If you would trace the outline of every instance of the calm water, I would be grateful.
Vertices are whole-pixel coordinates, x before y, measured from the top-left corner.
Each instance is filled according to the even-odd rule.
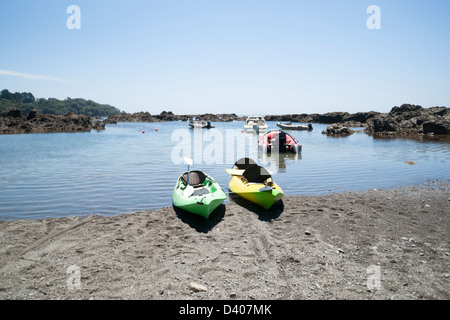
[[[113,215],[140,210],[157,209],[171,205],[172,190],[179,175],[186,170],[186,166],[180,162],[185,152],[195,160],[192,169],[200,169],[212,175],[228,193],[228,174],[224,171],[231,166],[238,157],[245,155],[255,158],[263,165],[276,173],[273,178],[283,189],[287,195],[318,194],[351,190],[356,191],[373,188],[389,188],[412,184],[419,184],[431,179],[450,179],[450,143],[429,142],[401,139],[375,139],[363,133],[356,133],[346,138],[333,138],[320,133],[327,125],[314,124],[312,132],[290,131],[304,147],[299,158],[291,155],[275,157],[258,154],[256,140],[253,136],[242,132],[243,122],[214,123],[217,129],[189,130],[186,122],[167,122],[163,123],[122,123],[106,126],[106,130],[97,132],[5,135],[0,135],[0,219],[26,219],[94,214]],[[276,129],[276,122],[268,122],[270,129]],[[404,161],[415,161],[416,165],[409,165]]]

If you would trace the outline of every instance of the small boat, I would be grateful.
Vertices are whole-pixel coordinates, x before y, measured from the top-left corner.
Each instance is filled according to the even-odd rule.
[[[284,130],[306,130],[310,131],[313,130],[312,125],[310,124],[306,125],[298,124],[292,124],[292,122],[279,122],[278,121],[277,126]]]
[[[190,171],[189,166],[193,164],[191,159],[185,158],[185,163],[188,163],[188,171],[182,174],[177,181],[173,191],[172,201],[174,206],[194,214],[199,215],[207,219],[214,210],[226,199],[226,195],[218,183],[209,175],[199,170]]]
[[[266,131],[268,127],[268,126],[265,121],[264,117],[260,116],[249,116],[246,120],[246,121],[244,125],[246,132],[253,132],[257,133]]]
[[[242,158],[235,163],[231,169],[225,169],[230,174],[229,189],[236,194],[262,207],[266,210],[270,208],[284,196],[283,191],[273,180],[270,172],[264,168],[258,165],[251,158]]]
[[[205,121],[203,120],[199,117],[191,117],[193,118],[188,118],[188,125],[192,128],[214,128],[214,126],[209,122],[211,121]]]
[[[259,138],[258,145],[260,150],[264,152],[268,152],[277,151],[281,153],[287,152],[296,153],[302,152],[301,151],[302,146],[299,143],[294,137],[287,133],[283,131],[279,130],[274,130],[265,134]]]

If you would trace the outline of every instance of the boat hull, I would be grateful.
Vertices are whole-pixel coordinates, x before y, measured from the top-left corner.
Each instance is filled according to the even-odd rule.
[[[244,125],[245,131],[251,133],[249,132],[253,132],[257,133],[267,131],[268,127],[263,117],[261,116],[252,116],[248,117]]]
[[[204,187],[209,192],[206,194],[196,195],[194,194],[189,196],[185,195],[186,186],[180,177],[177,182],[173,191],[172,202],[174,206],[181,209],[194,214],[199,215],[206,219],[208,219],[211,213],[226,199],[226,195],[217,182],[213,182],[208,185]]]
[[[190,128],[208,128],[206,129],[214,128],[214,124],[213,126],[209,121],[205,121],[198,118],[194,119],[193,118],[189,118],[188,120],[188,124]]]
[[[289,153],[300,153],[302,148],[298,141],[292,136],[279,130],[274,130],[276,131],[271,131],[265,134],[259,138],[258,145],[259,149],[263,152],[267,152],[268,153],[272,152]]]
[[[245,184],[242,180],[242,176],[231,175],[229,182],[229,189],[236,194],[262,207],[267,210],[269,209],[284,196],[284,192],[275,182],[269,191],[260,191],[261,188],[265,187],[265,184],[261,183],[255,183]]]
[[[277,126],[284,130],[294,130],[307,131],[311,131],[312,129],[312,128],[311,124],[305,125],[294,125],[284,124],[279,122],[278,121]]]

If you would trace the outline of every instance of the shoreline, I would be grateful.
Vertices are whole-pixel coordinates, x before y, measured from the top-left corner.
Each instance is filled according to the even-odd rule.
[[[450,108],[438,106],[427,108],[418,105],[404,104],[392,108],[389,113],[382,113],[373,111],[352,113],[344,112],[329,112],[322,114],[299,114],[265,115],[265,121],[289,121],[300,123],[330,124],[329,131],[322,132],[331,135],[348,135],[354,132],[347,127],[365,127],[364,132],[370,135],[402,135],[409,136],[432,135],[450,135]],[[51,132],[69,132],[97,130],[104,130],[106,124],[116,124],[120,122],[150,122],[185,121],[191,117],[201,117],[204,121],[217,122],[246,121],[247,116],[239,116],[234,113],[183,115],[177,115],[169,111],[163,111],[159,114],[152,114],[142,111],[131,114],[123,112],[118,114],[109,115],[105,120],[92,122],[91,117],[69,113],[63,116],[41,115],[34,109],[26,116],[22,114],[20,109],[14,108],[0,116],[0,134]],[[331,130],[334,126],[336,130]]]
[[[287,196],[269,211],[265,211],[248,202],[232,196],[227,205],[222,205],[206,220],[171,207],[155,211],[128,213],[110,217],[97,215],[29,220],[0,221],[0,299],[132,299],[173,300],[188,299],[239,300],[371,299],[448,299],[450,295],[450,263],[449,232],[450,181],[432,181],[416,186],[329,194],[316,196]],[[371,289],[368,281],[379,274],[379,281]],[[79,277],[79,285],[67,281],[74,275]],[[201,285],[200,289],[192,287],[192,282]]]

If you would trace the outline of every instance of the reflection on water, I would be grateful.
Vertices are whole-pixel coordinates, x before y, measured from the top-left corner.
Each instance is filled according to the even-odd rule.
[[[163,123],[121,123],[106,126],[106,130],[96,132],[7,135],[0,135],[0,219],[36,218],[91,214],[113,215],[139,210],[152,210],[172,205],[172,191],[178,176],[187,169],[181,159],[186,155],[194,159],[193,169],[202,170],[213,176],[227,192],[229,174],[224,170],[230,168],[236,160],[244,156],[249,156],[273,172],[275,181],[282,187],[286,195],[315,194],[374,188],[389,188],[404,185],[422,183],[429,179],[449,179],[450,144],[437,137],[422,137],[417,140],[400,138],[375,138],[359,132],[341,139],[333,139],[321,133],[327,125],[314,124],[314,131],[287,131],[303,145],[301,154],[266,154],[258,152],[257,135],[243,133],[243,122],[214,123],[215,129],[193,130],[188,128],[187,122],[176,121]],[[275,122],[268,122],[270,130],[278,129]],[[416,165],[408,165],[404,161],[414,161]]]
[[[269,171],[275,172],[282,173],[286,172],[287,162],[292,165],[298,160],[302,160],[301,153],[276,153],[258,152],[258,158],[259,162],[266,167],[272,169]],[[291,162],[291,160],[294,161],[295,162]]]

